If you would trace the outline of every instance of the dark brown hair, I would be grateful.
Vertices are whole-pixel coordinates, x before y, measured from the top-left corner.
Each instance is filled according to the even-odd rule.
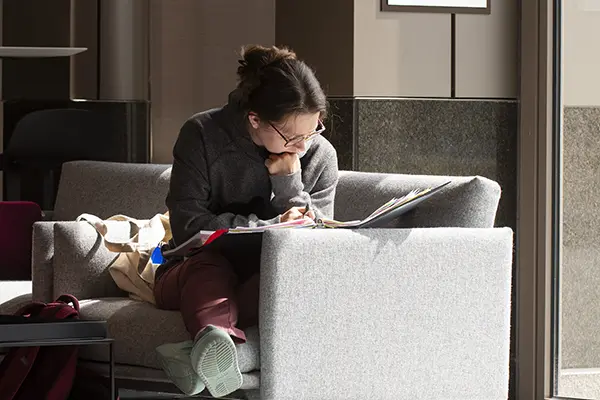
[[[312,69],[302,61],[297,59],[296,54],[288,48],[266,47],[255,45],[250,45],[243,48],[237,71],[239,82],[236,92],[240,107],[246,112],[254,112],[262,119],[273,122],[279,121],[289,114],[314,113],[319,112],[324,119],[327,109],[327,102],[326,97]]]

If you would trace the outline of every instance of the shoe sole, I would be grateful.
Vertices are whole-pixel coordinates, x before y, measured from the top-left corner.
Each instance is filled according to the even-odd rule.
[[[241,387],[243,380],[239,367],[235,345],[229,337],[225,337],[225,332],[212,331],[214,332],[207,333],[207,337],[200,339],[209,343],[204,346],[194,346],[191,356],[192,360],[192,365],[196,367],[196,371],[201,380],[213,397],[221,397],[236,391]]]
[[[196,382],[199,378],[193,369],[190,360],[189,373],[184,372],[185,367],[179,368],[172,365],[176,363],[178,364],[183,362],[180,360],[172,359],[165,354],[167,354],[179,350],[179,346],[175,344],[166,344],[160,346],[156,349],[161,366],[168,377],[185,395],[194,395],[202,392],[204,389],[203,385],[198,385],[199,382]],[[181,372],[184,374],[177,374],[174,372]]]

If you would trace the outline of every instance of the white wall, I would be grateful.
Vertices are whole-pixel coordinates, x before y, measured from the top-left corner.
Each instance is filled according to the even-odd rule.
[[[600,2],[596,0],[563,0],[563,106],[600,106]]]
[[[194,113],[221,105],[226,101],[228,93],[235,87],[240,46],[247,43],[273,44],[275,40],[275,0],[255,0],[251,1],[225,0],[151,0],[150,57],[153,151],[153,162],[162,163],[171,162],[173,144],[184,121]]]

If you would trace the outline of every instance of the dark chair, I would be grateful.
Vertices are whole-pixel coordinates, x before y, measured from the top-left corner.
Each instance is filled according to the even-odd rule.
[[[40,208],[50,215],[54,204],[63,162],[75,160],[89,160],[118,161],[119,152],[115,151],[117,144],[118,132],[110,127],[110,120],[99,112],[77,109],[48,109],[29,113],[18,122],[1,157],[0,166],[3,172],[4,184],[4,201],[0,202],[0,249],[3,257],[0,263],[0,280],[31,280],[31,240],[33,223],[42,218]]]
[[[34,223],[42,219],[42,213],[40,208],[36,203],[20,201],[0,201],[0,281],[31,281],[32,242],[33,228]]]
[[[121,152],[117,148],[120,142],[119,133],[112,128],[109,120],[101,112],[78,109],[49,109],[29,113],[18,122],[2,155],[0,164],[4,175],[4,200],[26,200],[38,203],[43,210],[53,210],[62,164],[68,161],[80,160],[119,161]]]

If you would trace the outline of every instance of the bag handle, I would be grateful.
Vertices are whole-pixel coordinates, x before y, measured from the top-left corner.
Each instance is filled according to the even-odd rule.
[[[80,310],[80,305],[78,300],[75,296],[68,294],[63,294],[57,298],[55,302],[62,302],[66,304],[72,304],[72,306],[78,313]]]
[[[76,221],[80,222],[81,221],[87,222],[95,228],[96,230],[103,238],[107,247],[112,247],[108,250],[119,252],[126,251],[135,251],[136,238],[139,233],[139,226],[132,220],[128,220],[131,229],[130,232],[132,232],[126,240],[120,241],[115,241],[107,238],[108,235],[110,238],[108,226],[105,221],[94,215],[85,213],[77,217]],[[113,216],[106,221],[111,220],[124,221],[124,219],[116,219],[117,216]],[[117,250],[112,250],[113,247]]]
[[[39,314],[41,310],[45,307],[46,307],[46,303],[36,301],[32,301],[31,303],[25,305],[15,312],[15,315],[21,315],[19,316],[30,315],[35,315]]]
[[[113,252],[133,252],[155,246],[161,242],[168,241],[172,236],[168,215],[164,214],[157,214],[149,220],[145,222],[120,214],[112,216],[105,221],[117,221],[129,222],[132,234],[125,240],[114,240],[110,238],[108,225],[104,221],[95,215],[85,213],[77,217],[76,221],[84,221],[90,223],[103,238],[107,249]]]

